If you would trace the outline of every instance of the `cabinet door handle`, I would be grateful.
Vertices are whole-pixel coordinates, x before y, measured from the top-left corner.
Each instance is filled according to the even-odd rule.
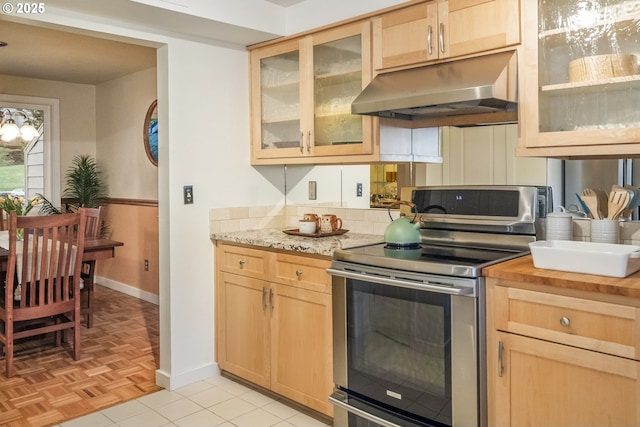
[[[244,266],[245,262],[246,261],[242,260],[237,261],[239,262],[239,267],[241,270]]]
[[[499,341],[498,346],[498,377],[502,377],[503,375],[503,357],[504,345],[502,341]]]
[[[444,24],[440,22],[439,39],[440,50],[443,54],[445,52],[444,37]]]
[[[296,270],[295,272],[296,276],[300,278],[302,276],[303,272],[302,270]]]
[[[273,302],[273,298],[274,292],[273,294],[273,289],[270,289],[269,292],[269,304],[272,311],[274,308]]]
[[[428,55],[431,55],[432,53],[432,27],[430,24],[428,27],[427,44],[428,42]]]
[[[300,153],[303,154],[304,146],[304,133],[301,129],[300,136]]]
[[[310,144],[311,136],[311,132],[312,131],[308,130],[307,139],[307,153],[310,153]]]
[[[266,289],[264,286],[262,289],[262,302],[263,310],[266,310],[267,306],[266,295]]]
[[[570,326],[570,319],[568,317],[564,317],[564,315],[560,320],[560,324],[565,327],[566,327]]]

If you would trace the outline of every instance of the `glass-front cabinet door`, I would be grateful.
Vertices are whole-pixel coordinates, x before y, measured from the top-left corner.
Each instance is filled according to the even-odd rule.
[[[251,52],[251,86],[253,155],[258,155],[262,157],[298,156],[302,151],[300,94],[300,54],[298,40],[287,42]]]
[[[366,22],[339,28],[314,35],[313,40],[313,128],[312,154],[317,156],[372,154],[372,117],[351,114],[351,102],[356,98],[371,79],[370,36],[370,23]]]
[[[367,156],[373,154],[373,118],[351,114],[351,102],[371,80],[370,23],[364,22],[343,26],[313,34],[302,38],[257,49],[251,52],[252,124],[252,164],[300,163],[323,163],[340,162],[340,156]]]
[[[520,93],[521,124],[524,128],[524,145],[528,148],[559,147],[554,153],[573,153],[579,155],[595,155],[640,153],[640,77],[638,66],[640,51],[640,2],[636,0],[593,0],[585,1],[553,0],[523,1],[524,37],[521,73],[523,88]]]

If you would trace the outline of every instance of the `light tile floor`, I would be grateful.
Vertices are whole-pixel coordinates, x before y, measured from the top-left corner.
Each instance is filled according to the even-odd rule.
[[[147,427],[207,427],[211,426],[232,427],[292,427],[327,427],[327,424],[303,413],[273,398],[224,377],[218,376],[189,385],[172,391],[164,390],[60,424],[56,427]]]

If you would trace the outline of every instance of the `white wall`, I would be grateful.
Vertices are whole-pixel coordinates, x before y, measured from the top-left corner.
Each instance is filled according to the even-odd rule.
[[[367,163],[363,165],[322,165],[316,166],[294,165],[288,165],[286,172],[286,204],[295,206],[300,205],[341,207],[365,209],[370,207],[370,167]],[[309,181],[316,181],[316,200],[309,200]],[[362,196],[357,196],[356,187],[358,183],[362,183]]]
[[[159,134],[160,210],[161,265],[168,266],[160,271],[161,306],[165,296],[169,295],[171,308],[168,314],[162,306],[162,314],[170,316],[171,356],[167,357],[165,345],[161,351],[160,370],[171,381],[164,386],[178,386],[212,373],[214,349],[213,274],[213,248],[208,236],[208,213],[210,208],[237,205],[263,205],[282,199],[282,194],[268,179],[269,169],[263,174],[249,165],[249,126],[247,53],[242,49],[235,50],[172,39],[166,49],[167,72],[166,97],[159,91],[159,106],[166,98],[168,109],[161,109]],[[193,185],[194,205],[183,205],[183,185]],[[166,334],[161,331],[161,347]],[[277,174],[281,174],[281,168],[273,168]],[[158,80],[163,86],[163,77]]]
[[[405,0],[378,0],[356,1],[332,0],[306,0],[287,8],[286,34],[289,35],[330,24],[402,3],[408,2]]]

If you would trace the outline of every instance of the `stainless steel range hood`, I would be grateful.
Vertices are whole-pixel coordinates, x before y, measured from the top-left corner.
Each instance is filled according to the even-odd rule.
[[[410,120],[439,117],[513,111],[517,110],[517,57],[515,51],[510,51],[411,69],[393,72],[378,75],[351,104],[352,113]]]

